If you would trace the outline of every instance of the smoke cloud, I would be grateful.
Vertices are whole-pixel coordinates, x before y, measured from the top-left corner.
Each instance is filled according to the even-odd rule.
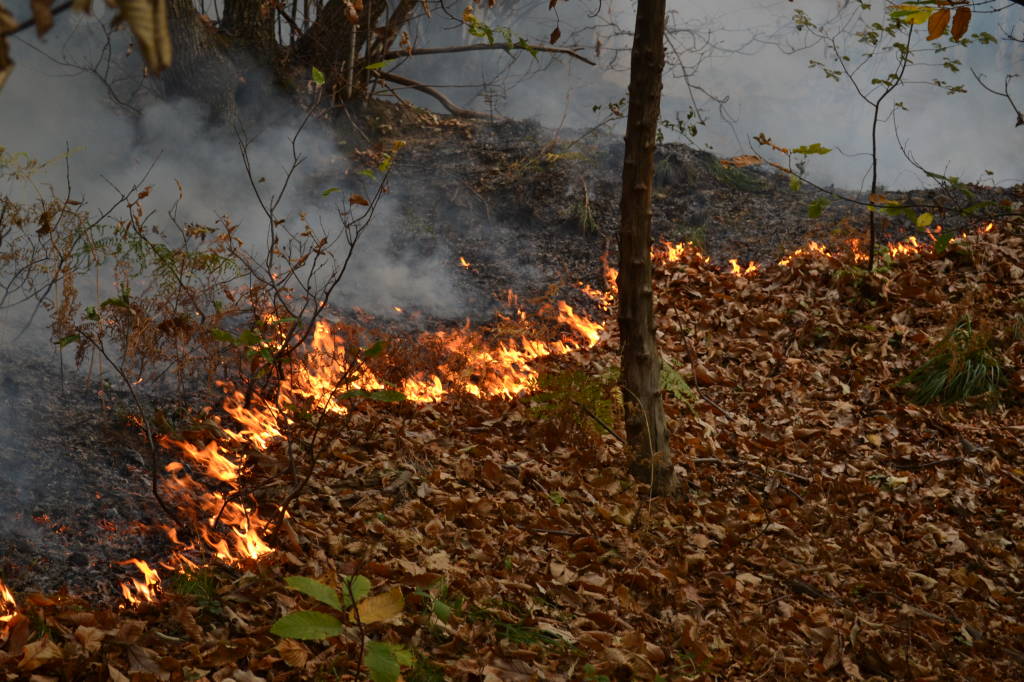
[[[701,126],[694,142],[722,156],[769,151],[752,141],[762,131],[782,146],[793,147],[817,142],[836,151],[810,160],[808,170],[816,181],[852,189],[864,188],[869,162],[872,111],[846,80],[835,82],[807,64],[814,59],[836,68],[825,46],[808,41],[808,31],[797,31],[792,21],[794,9],[802,9],[816,24],[830,20],[837,27],[861,11],[846,0],[761,1],[737,0],[669,0],[669,62],[686,66],[666,70],[662,110],[664,120],[684,119],[694,102],[701,108],[707,125]],[[1015,116],[1008,102],[987,92],[971,76],[970,67],[987,76],[987,82],[1001,91],[1004,75],[1024,72],[1024,43],[1001,39],[1008,33],[1024,36],[1024,8],[1010,6],[997,13],[975,12],[969,32],[987,31],[1000,42],[953,49],[941,56],[960,60],[959,73],[926,64],[940,58],[920,56],[907,73],[909,84],[892,94],[882,110],[887,120],[879,126],[880,180],[887,187],[906,189],[928,184],[927,177],[905,158],[900,148],[901,141],[915,160],[929,170],[958,176],[963,181],[1007,185],[1024,182],[1024,128],[1014,128]],[[479,10],[480,20],[493,26],[511,26],[513,34],[544,45],[556,23],[562,32],[558,45],[582,47],[581,53],[593,58],[598,41],[602,47],[597,68],[560,56],[486,52],[411,59],[402,65],[403,72],[430,84],[485,84],[475,89],[458,89],[460,104],[482,111],[538,120],[546,126],[585,129],[599,120],[593,107],[604,108],[626,96],[633,5],[621,2],[602,3],[597,15],[592,4],[564,2],[550,12],[545,2],[526,5],[498,3],[492,10]],[[448,26],[434,22],[423,25],[417,37],[425,44],[457,44],[461,37]],[[892,73],[895,59],[875,59],[857,74],[860,85],[870,87],[870,79]],[[930,84],[936,79],[965,86],[966,94],[950,95]],[[848,37],[843,50],[856,60],[864,48]],[[882,21],[886,5],[879,2],[865,18]],[[1010,83],[1018,103],[1024,100],[1024,80]],[[401,93],[425,106],[437,108],[428,98],[412,93]],[[925,46],[923,27],[917,27],[913,46]],[[894,101],[902,102],[907,110],[888,117]],[[667,129],[667,140],[681,139]]]

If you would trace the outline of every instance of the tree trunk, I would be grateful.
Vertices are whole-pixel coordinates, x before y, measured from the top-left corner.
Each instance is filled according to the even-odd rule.
[[[275,35],[275,11],[269,2],[256,0],[225,0],[221,24],[222,30],[250,51],[258,60],[271,61],[278,47]]]
[[[318,13],[315,22],[295,43],[294,58],[296,62],[317,68],[324,73],[333,98],[336,103],[348,98],[358,99],[363,96],[369,74],[364,67],[380,60],[380,56],[391,49],[391,44],[419,6],[418,0],[399,0],[389,14],[389,3],[382,0],[364,1],[364,8],[352,23],[345,1],[329,0]]]
[[[239,84],[239,73],[228,56],[223,41],[209,25],[201,19],[191,0],[168,0],[168,15],[173,51],[173,64],[159,76],[167,98],[186,98],[194,100],[206,107],[210,122],[216,124],[230,124],[238,120],[235,93]]]
[[[661,361],[656,342],[653,303],[651,248],[651,209],[655,146],[660,107],[664,61],[665,0],[638,0],[635,35],[631,55],[631,69],[621,205],[621,221],[619,237],[620,263],[618,279],[621,350],[621,384],[625,409],[625,421],[631,473],[640,480],[649,483],[655,495],[672,494],[678,486],[669,449],[661,389]]]

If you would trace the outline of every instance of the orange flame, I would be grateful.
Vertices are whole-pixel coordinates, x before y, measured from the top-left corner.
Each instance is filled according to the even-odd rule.
[[[1,579],[0,582],[0,644],[4,643],[8,637],[11,622],[18,613],[17,605],[13,595]]]
[[[599,342],[603,325],[579,316],[574,313],[573,308],[563,301],[558,301],[559,310],[558,321],[572,328],[585,338],[589,342],[589,347],[593,347]]]
[[[732,274],[736,276],[743,277],[751,275],[757,272],[758,266],[755,262],[749,261],[747,266],[743,268],[740,266],[737,259],[729,259]]]
[[[143,581],[134,578],[129,582],[121,583],[121,591],[127,603],[134,606],[154,600],[160,585],[160,578],[157,572],[144,561],[133,558],[123,562],[117,562],[123,565],[133,564],[143,575]]]

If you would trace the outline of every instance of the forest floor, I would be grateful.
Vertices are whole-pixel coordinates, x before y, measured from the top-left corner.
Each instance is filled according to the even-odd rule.
[[[316,468],[268,553],[255,560],[207,555],[192,569],[166,573],[152,600],[129,608],[77,593],[33,594],[30,569],[18,576],[14,606],[0,601],[0,669],[9,679],[220,680],[356,679],[383,676],[392,660],[406,680],[853,679],[1024,680],[1024,516],[1024,234],[1017,218],[953,242],[939,254],[930,245],[885,257],[871,274],[841,242],[864,223],[851,211],[808,223],[805,195],[793,194],[775,173],[747,169],[724,176],[698,152],[663,149],[656,224],[660,238],[702,242],[712,259],[693,248],[657,248],[656,291],[671,436],[684,495],[654,499],[627,474],[622,446],[578,406],[617,424],[615,377],[617,339],[600,258],[614,229],[614,153],[525,146],[533,127],[508,123],[482,130],[445,125],[446,134],[475,139],[471,148],[410,143],[409,163],[394,170],[395,192],[422,209],[424,231],[451,230],[479,291],[520,293],[525,318],[505,317],[467,333],[467,343],[513,346],[522,335],[554,341],[564,334],[551,310],[556,297],[578,304],[603,325],[596,345],[533,360],[540,387],[509,398],[480,398],[455,383],[435,402],[353,401],[347,413],[292,438],[318,451]],[[370,594],[341,634],[322,641],[298,641],[270,632],[276,620],[297,610],[331,610],[284,581],[300,575],[339,589],[353,574],[367,577]],[[901,378],[946,350],[955,368],[983,357],[1003,368],[999,391],[954,404],[916,406]],[[402,333],[371,366],[382,376],[400,376],[453,352],[437,336]],[[261,449],[223,445],[248,461],[247,475],[268,477],[287,470],[292,450],[285,439],[272,439]],[[810,236],[832,238],[833,248],[795,250]],[[736,275],[722,262],[759,260],[758,269]],[[428,175],[448,189],[440,194],[414,181]],[[1019,209],[1020,191],[1003,195]]]

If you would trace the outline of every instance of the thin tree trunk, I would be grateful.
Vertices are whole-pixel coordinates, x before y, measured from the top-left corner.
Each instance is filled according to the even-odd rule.
[[[639,0],[631,59],[631,70],[621,206],[621,221],[619,237],[620,263],[618,279],[621,350],[621,384],[625,409],[625,422],[631,474],[651,485],[654,495],[672,494],[678,486],[669,449],[661,388],[661,361],[656,342],[653,303],[651,249],[651,210],[654,155],[659,118],[664,62],[665,0]]]

